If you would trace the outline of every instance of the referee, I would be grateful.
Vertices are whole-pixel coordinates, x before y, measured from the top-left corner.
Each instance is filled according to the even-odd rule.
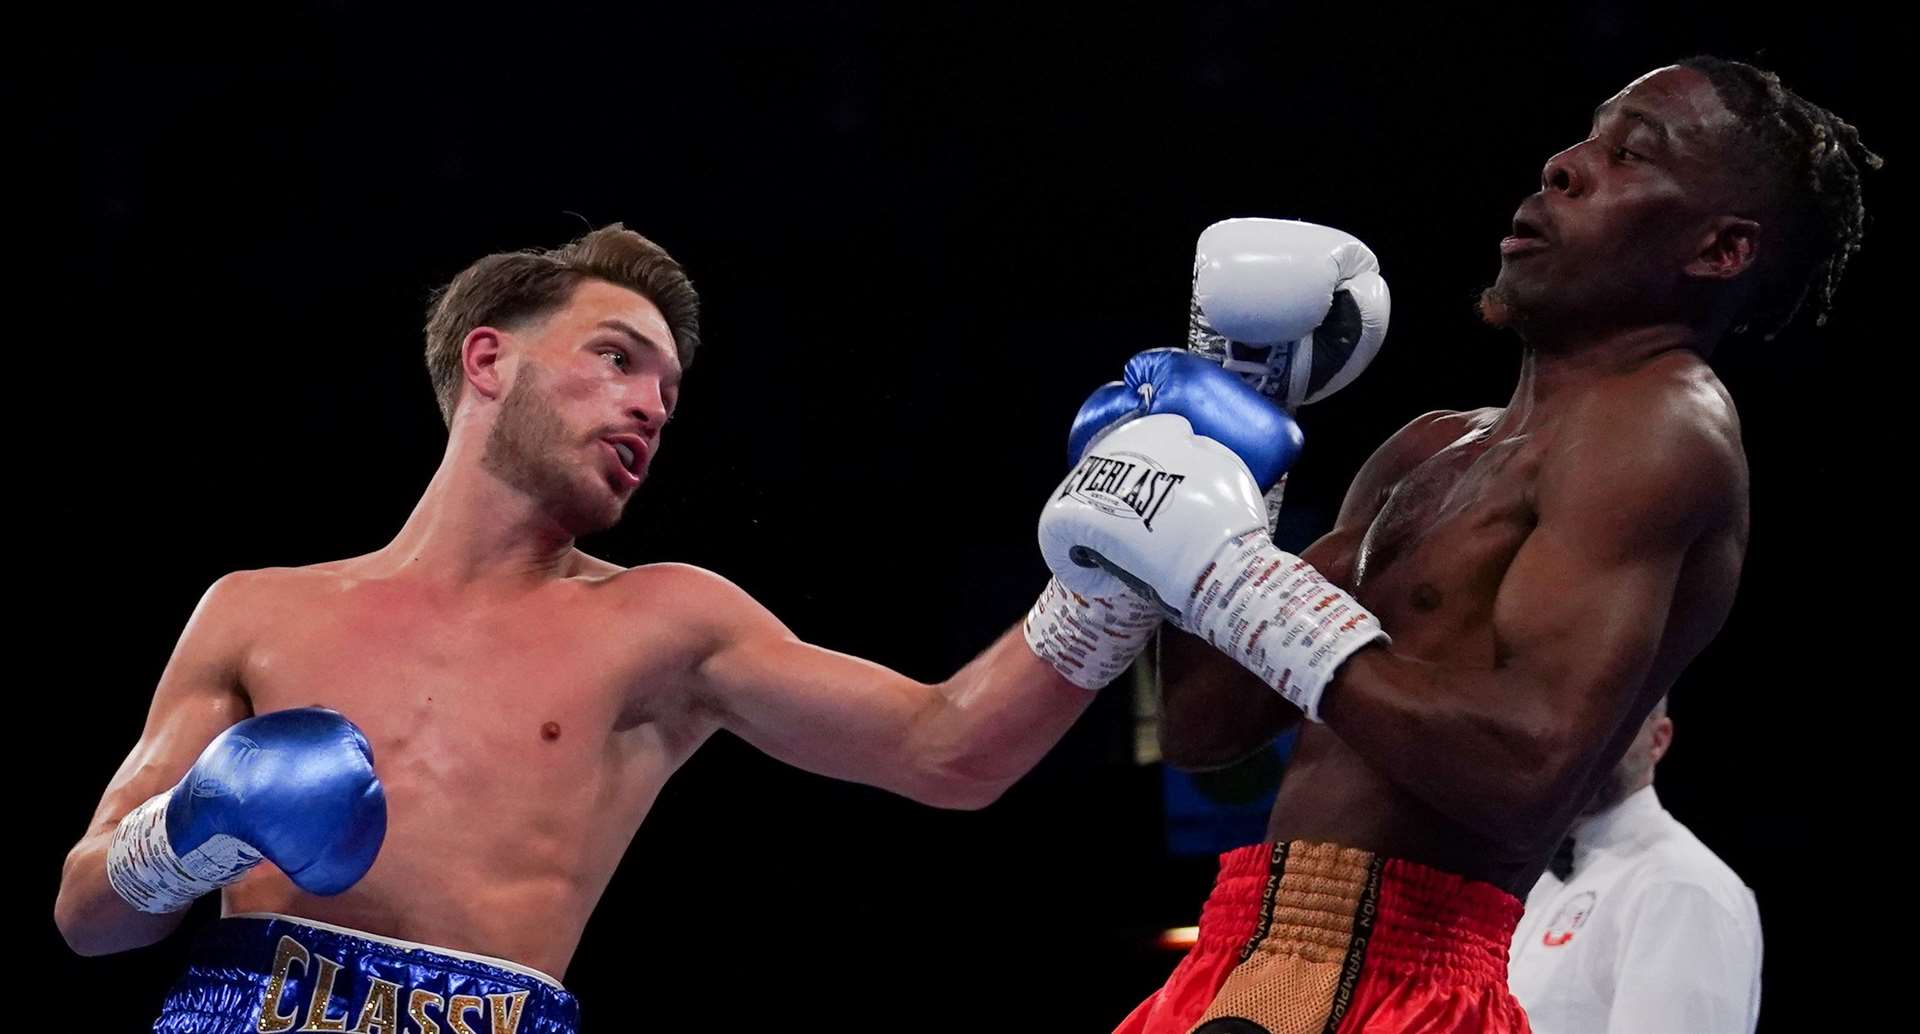
[[[1762,940],[1755,895],[1728,866],[1661,806],[1652,784],[1655,767],[1672,743],[1674,725],[1663,697],[1529,895],[1510,955],[1510,987],[1526,1010],[1535,1034],[1750,1034],[1756,1026],[1759,1005]]]

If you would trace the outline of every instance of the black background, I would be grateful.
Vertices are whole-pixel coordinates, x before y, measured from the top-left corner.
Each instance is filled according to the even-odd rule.
[[[444,438],[418,354],[426,293],[483,252],[561,242],[614,219],[656,238],[686,263],[703,295],[706,343],[652,476],[622,526],[585,546],[620,563],[687,560],[733,578],[809,639],[930,679],[943,677],[1021,615],[1045,577],[1032,540],[1038,503],[1060,472],[1066,423],[1082,396],[1136,350],[1181,341],[1193,239],[1208,222],[1238,214],[1304,218],[1348,229],[1375,248],[1395,296],[1385,353],[1356,386],[1303,414],[1308,444],[1288,495],[1297,523],[1323,529],[1355,467],[1380,440],[1419,411],[1504,402],[1517,364],[1514,339],[1479,326],[1470,302],[1497,269],[1496,243],[1546,157],[1585,135],[1591,108],[1645,70],[1703,50],[1769,64],[1803,93],[1855,122],[1890,167],[1868,183],[1875,223],[1829,327],[1728,346],[1716,362],[1741,406],[1752,469],[1753,540],[1733,619],[1675,691],[1676,750],[1660,770],[1662,799],[1757,890],[1768,937],[1763,1030],[1783,1031],[1832,999],[1822,983],[1831,900],[1809,881],[1835,868],[1841,761],[1859,748],[1796,717],[1809,695],[1832,691],[1835,643],[1802,613],[1828,582],[1822,564],[1861,545],[1842,463],[1874,441],[1840,384],[1885,350],[1907,124],[1890,99],[1889,26],[1831,5],[1763,16],[1737,7],[1466,6],[1420,11],[1243,2],[1120,5],[544,5],[499,11],[329,4],[219,15],[79,10],[11,34],[8,90],[26,140],[9,162],[35,182],[14,197],[14,465],[24,578],[21,654],[50,662],[22,691],[51,712],[19,737],[46,817],[21,832],[32,874],[19,927],[54,979],[46,1003],[85,1003],[86,1029],[140,1030],[183,958],[185,938],[110,959],[72,957],[49,919],[59,862],[139,728],[153,680],[201,590],[224,571],[355,555],[387,542],[436,465]],[[947,813],[783,768],[722,735],[675,777],[635,840],[567,974],[591,1029],[1104,1030],[1161,981],[1175,958],[1151,947],[1153,933],[1195,917],[1212,865],[1163,854],[1158,771],[1130,763],[1128,700],[1110,692],[1032,775],[984,813]]]

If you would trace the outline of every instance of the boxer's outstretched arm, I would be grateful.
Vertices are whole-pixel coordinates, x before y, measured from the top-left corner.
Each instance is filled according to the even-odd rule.
[[[144,946],[160,940],[178,926],[186,913],[152,914],[136,911],[108,883],[106,859],[117,825],[133,808],[176,783],[218,733],[252,713],[240,683],[241,634],[235,622],[237,585],[243,576],[229,575],[210,588],[190,618],[155,691],[142,736],[112,778],[94,814],[88,832],[67,855],[55,908],[55,921],[72,950],[84,955],[100,955]]]
[[[1646,688],[1651,675],[1667,681],[1719,630],[1731,601],[1731,586],[1704,599],[1666,634],[1683,564],[1692,548],[1743,549],[1738,536],[1711,535],[1735,517],[1743,476],[1738,442],[1729,431],[1624,408],[1603,427],[1591,427],[1542,471],[1536,503],[1538,522],[1504,577],[1494,603],[1495,663],[1491,670],[1427,663],[1378,646],[1362,649],[1339,670],[1321,703],[1321,715],[1333,730],[1396,783],[1453,818],[1505,843],[1532,848],[1542,836],[1557,836],[1580,802],[1578,791],[1624,723],[1652,703]]]
[[[983,808],[1035,764],[1090,704],[1095,694],[1070,683],[1034,655],[1017,626],[944,683],[925,684],[868,661],[801,642],[781,622],[740,589],[709,573],[689,572],[689,595],[697,599],[709,639],[696,673],[696,703],[724,727],[775,758],[822,775],[869,784],[939,807]]]
[[[1272,690],[1264,681],[1204,642],[1168,624],[1160,632],[1161,713],[1160,742],[1162,757],[1176,768],[1202,770],[1227,766],[1266,746],[1272,739],[1301,718],[1300,710]],[[1333,529],[1300,554],[1334,584],[1350,591],[1355,557],[1366,534],[1394,486],[1417,465],[1471,429],[1474,420],[1488,411],[1467,412],[1437,411],[1419,416],[1386,440],[1363,465],[1348,488]]]

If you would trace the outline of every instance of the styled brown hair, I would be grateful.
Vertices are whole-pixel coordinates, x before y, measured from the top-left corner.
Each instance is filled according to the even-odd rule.
[[[425,360],[443,419],[450,426],[462,383],[461,343],[474,328],[487,325],[505,328],[540,320],[567,304],[580,282],[595,278],[636,292],[659,308],[668,325],[682,370],[690,366],[699,343],[698,296],[682,267],[662,247],[615,222],[554,249],[496,253],[477,260],[431,296],[425,331]]]

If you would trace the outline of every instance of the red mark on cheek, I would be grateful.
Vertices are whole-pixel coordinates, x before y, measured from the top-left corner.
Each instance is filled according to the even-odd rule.
[[[550,742],[558,740],[561,734],[561,729],[559,723],[552,721],[547,721],[541,728],[541,735],[543,739]]]

